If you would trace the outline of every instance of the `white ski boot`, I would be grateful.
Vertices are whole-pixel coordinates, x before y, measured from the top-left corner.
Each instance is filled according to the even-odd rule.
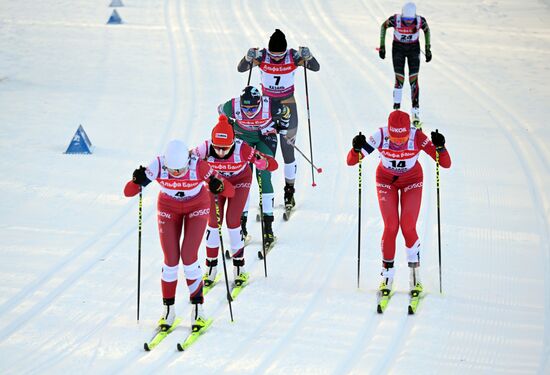
[[[217,272],[218,259],[216,258],[207,258],[206,261],[206,271],[203,276],[203,280],[204,284],[206,287],[210,286],[214,283],[216,278]]]
[[[192,303],[191,316],[192,331],[198,331],[203,328],[206,324],[207,319],[204,312],[203,305],[199,303]]]
[[[175,307],[174,303],[169,305],[165,304],[164,306],[164,310],[160,319],[158,323],[160,330],[165,331],[169,329],[172,325],[174,322],[176,316],[175,313]]]
[[[418,130],[422,130],[422,123],[420,119],[420,112],[418,107],[413,107],[411,111],[412,119],[412,125]]]
[[[249,273],[245,272],[244,262],[244,258],[233,258],[233,263],[234,267],[233,269],[235,286],[241,286],[247,283],[249,278]]]

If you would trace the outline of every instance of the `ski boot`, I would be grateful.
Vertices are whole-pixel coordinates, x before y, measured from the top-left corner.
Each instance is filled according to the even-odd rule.
[[[295,207],[295,201],[294,197],[295,189],[293,184],[286,183],[284,189],[284,195],[285,209],[291,209]]]
[[[234,272],[234,278],[235,286],[239,287],[247,283],[249,278],[249,273],[245,272],[245,268],[244,266],[245,262],[244,257],[240,257],[242,258],[233,258]]]
[[[412,264],[416,264],[416,266],[410,266],[410,277],[409,281],[410,291],[412,297],[416,297],[420,295],[421,294],[423,290],[423,286],[420,280],[419,268],[418,263],[410,263]]]
[[[377,294],[377,312],[382,313],[384,312],[388,304],[392,294],[393,279],[395,270],[392,263],[391,266],[387,263],[384,265],[388,268],[383,268],[381,272],[382,279]]]
[[[399,110],[400,108],[400,103],[394,103],[393,108],[395,110]]]
[[[422,129],[422,123],[420,120],[419,108],[417,107],[413,107],[411,111],[412,117],[412,124],[416,129],[421,131]]]
[[[272,226],[273,220],[274,222],[274,218],[275,217],[264,214],[263,218],[264,224],[264,243],[266,250],[266,252],[270,250],[274,243],[276,239],[273,233]]]
[[[192,330],[193,332],[197,332],[204,328],[207,322],[207,320],[204,312],[202,303],[194,303],[192,300],[191,318]]]
[[[174,298],[163,298],[164,310],[160,319],[158,323],[159,329],[161,331],[168,331],[173,324],[176,316],[175,313],[175,308],[174,304],[175,300]]]
[[[284,195],[285,211],[283,215],[283,219],[287,222],[290,217],[291,211],[294,209],[295,205],[295,201],[294,197],[295,189],[293,184],[286,183],[284,189]]]
[[[204,286],[207,287],[211,286],[215,282],[217,273],[218,258],[208,258],[206,259],[206,263],[207,271],[204,273],[203,278]]]
[[[419,269],[418,262],[416,263],[409,263],[410,269],[410,277],[409,281],[410,291],[410,299],[408,309],[408,313],[411,315],[416,313],[423,289],[423,286],[420,280]]]

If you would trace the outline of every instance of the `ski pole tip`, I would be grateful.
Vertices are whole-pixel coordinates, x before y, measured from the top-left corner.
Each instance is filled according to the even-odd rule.
[[[318,186],[317,185],[314,181],[312,184],[312,187]]]
[[[322,173],[323,169],[322,171],[322,168],[318,168],[317,171],[318,173]]]

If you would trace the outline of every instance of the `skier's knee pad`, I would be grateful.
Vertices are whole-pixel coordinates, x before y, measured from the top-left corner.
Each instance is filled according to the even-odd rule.
[[[407,248],[407,259],[410,267],[418,266],[419,262],[420,242],[419,238],[414,244],[411,248]]]
[[[217,226],[216,228],[208,226],[206,232],[206,246],[212,248],[217,248],[221,245],[220,244],[219,232]]]
[[[232,251],[233,252],[237,251],[243,247],[244,247],[244,241],[241,232],[241,228],[240,226],[232,229],[228,229],[229,233],[230,240],[230,244]]]
[[[193,280],[200,279],[202,276],[202,272],[200,268],[200,267],[198,259],[197,261],[190,265],[184,265],[184,272],[186,279]]]
[[[178,265],[174,266],[168,266],[164,264],[162,268],[162,270],[161,279],[166,282],[172,282],[177,281],[178,275],[178,270],[179,266]]]

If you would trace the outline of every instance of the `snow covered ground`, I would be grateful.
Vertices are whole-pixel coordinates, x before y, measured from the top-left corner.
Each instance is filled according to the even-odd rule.
[[[348,374],[550,374],[550,352],[550,131],[546,123],[550,93],[545,82],[550,54],[549,1],[525,0],[426,0],[416,4],[431,26],[434,61],[420,66],[421,106],[426,132],[437,128],[446,136],[454,167],[441,172],[443,295],[439,294],[435,165],[429,158],[421,157],[425,175],[424,199],[418,228],[422,241],[423,278],[428,292],[416,316],[407,316],[407,270],[402,238],[398,239],[396,294],[384,316],[375,313],[375,291],[379,283],[381,222],[373,185],[377,157],[365,160],[361,262],[361,288],[357,289],[357,169],[344,165],[352,137],[360,130],[368,134],[384,123],[390,110],[393,75],[390,56],[382,62],[376,52],[380,23],[401,8],[402,2],[377,0],[245,1],[124,0],[125,7],[119,9],[124,25],[104,25],[110,15],[109,0],[0,1],[0,168],[4,171],[0,191],[0,374],[47,373]],[[141,349],[161,313],[159,278],[162,259],[155,219],[156,185],[145,191],[142,256],[141,321],[136,325],[137,237],[137,199],[124,199],[122,189],[135,167],[146,162],[176,136],[193,145],[207,138],[217,118],[216,105],[238,94],[248,78],[236,72],[236,64],[250,46],[264,47],[276,26],[285,32],[290,46],[308,45],[321,64],[321,72],[308,74],[315,163],[324,169],[312,189],[310,171],[301,158],[297,186],[297,213],[285,223],[279,205],[274,229],[280,241],[268,260],[268,279],[254,253],[259,248],[260,226],[250,227],[255,238],[246,257],[253,281],[233,305],[236,321],[231,324],[222,286],[208,294],[205,309],[216,319],[210,331],[186,353],[177,353],[175,345],[186,333],[189,308],[184,282],[178,288],[177,309],[186,322],[150,354]],[[83,125],[95,147],[93,156],[71,156],[62,154],[79,124]],[[297,74],[300,127],[298,146],[308,151],[307,124],[302,71]],[[278,206],[282,201],[283,172],[274,173]],[[410,107],[407,86],[403,104]]]

